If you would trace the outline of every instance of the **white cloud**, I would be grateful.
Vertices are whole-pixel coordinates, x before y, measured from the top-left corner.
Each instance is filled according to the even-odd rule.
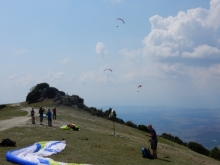
[[[33,75],[27,74],[29,75],[25,75],[25,76],[20,78],[17,80],[17,84],[20,84],[22,86],[26,86],[32,82],[34,79],[35,81],[35,77],[31,76]]]
[[[110,66],[108,65],[106,65],[102,67],[99,70],[95,71],[95,70],[82,73],[79,78],[79,81],[83,83],[91,84],[96,83],[103,83],[109,81],[107,82],[112,82],[116,79],[114,78],[118,75],[115,75],[114,71],[111,72],[110,70],[106,70],[106,71],[104,70],[110,68]]]
[[[65,64],[69,62],[70,59],[68,58],[66,58],[62,60],[59,62]]]
[[[185,68],[185,69],[189,75],[196,85],[197,86],[201,88],[208,87],[208,86],[212,87],[216,86],[214,87],[220,86],[220,84],[218,83],[220,80],[220,64],[218,64],[207,68],[201,67],[189,67]]]
[[[107,56],[107,52],[105,46],[102,42],[98,42],[95,49],[96,49],[96,54],[101,55],[105,58]]]
[[[11,81],[12,80],[18,76],[15,74],[11,75],[8,77]]]
[[[220,21],[216,21],[219,20],[220,4],[219,0],[211,0],[210,3],[210,10],[209,17],[207,21],[207,23],[211,25],[211,26],[218,27],[220,26]]]
[[[53,73],[54,72],[49,72],[47,76],[45,76],[51,80],[60,80],[65,79],[66,76],[65,73],[61,72]]]
[[[212,58],[217,57],[215,58],[220,58],[220,49],[216,48],[217,47],[212,47],[208,45],[203,45],[199,46],[195,48],[194,49],[192,52],[183,52],[182,55],[183,57],[196,58]]]
[[[124,58],[129,59],[127,58],[132,59],[133,59],[141,56],[143,52],[141,51],[143,50],[136,50],[130,51],[126,49],[123,49],[118,52],[123,55]]]
[[[8,85],[11,86],[15,85],[16,86],[26,86],[30,84],[32,82],[36,80],[36,79],[32,74],[26,73],[22,73],[20,74],[15,74],[8,77],[9,81]]]
[[[156,60],[170,58],[174,58],[180,62],[183,57],[192,59],[193,58],[220,58],[219,51],[220,53],[219,36],[216,31],[220,25],[220,21],[217,21],[220,14],[220,1],[216,0],[210,0],[210,9],[208,10],[201,8],[191,9],[186,12],[181,11],[175,16],[170,16],[166,18],[163,18],[157,14],[149,19],[151,24],[151,31],[148,36],[147,35],[143,41],[144,45],[144,54],[145,58],[151,58]]]
[[[22,55],[26,53],[27,51],[27,49],[18,49],[20,50],[11,51],[16,55]]]

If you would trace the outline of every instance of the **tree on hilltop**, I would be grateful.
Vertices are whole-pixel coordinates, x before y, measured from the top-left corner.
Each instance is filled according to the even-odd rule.
[[[61,96],[65,96],[65,93],[62,91],[60,91],[54,87],[50,87],[49,84],[44,82],[44,83],[37,84],[37,85],[32,87],[30,90],[30,91],[26,97],[26,102],[30,103],[29,104],[37,102],[40,100],[42,100],[46,98],[47,98],[51,99],[56,97],[57,95]]]

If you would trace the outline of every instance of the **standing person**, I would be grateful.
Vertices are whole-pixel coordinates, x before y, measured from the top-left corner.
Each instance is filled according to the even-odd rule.
[[[43,119],[43,117],[44,111],[42,107],[41,106],[39,110],[40,120],[40,125],[42,125]]]
[[[153,155],[156,160],[157,158],[157,145],[158,141],[156,131],[153,129],[151,123],[150,125],[149,123],[148,128],[150,135],[148,134],[145,135],[151,137],[150,141],[151,145],[151,149],[153,150]]]
[[[32,124],[35,124],[35,112],[33,107],[31,111]]]
[[[48,121],[48,126],[52,126],[52,114],[49,108],[48,111],[46,115],[47,115]]]
[[[53,120],[56,120],[56,107],[55,107],[51,110],[53,110]]]

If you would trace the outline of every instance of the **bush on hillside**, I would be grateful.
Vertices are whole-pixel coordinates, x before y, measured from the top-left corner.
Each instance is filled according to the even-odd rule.
[[[142,124],[143,125],[138,125],[137,129],[138,128],[140,130],[144,131],[145,132],[149,132],[148,127]]]
[[[26,98],[26,102],[30,103],[29,104],[37,102],[41,95],[41,92],[39,91],[34,91],[36,90],[33,91],[28,93],[27,97]]]
[[[5,108],[7,106],[3,104],[1,106],[0,104],[0,109],[3,108]]]
[[[219,149],[216,147],[214,147],[212,151],[211,149],[209,156],[217,160],[220,160],[220,149]]]
[[[58,92],[61,96],[65,96],[65,92],[61,91],[58,91]]]
[[[88,111],[92,114],[90,115],[94,115],[100,117],[104,117],[103,112],[102,110],[99,110],[93,107],[89,107],[91,108],[88,108],[87,112]]]
[[[202,146],[202,145],[195,142],[189,142],[188,144],[188,148],[189,148],[194,151],[201,154],[208,156],[209,154],[209,150],[208,150]]]
[[[137,125],[135,124],[131,121],[129,121],[125,122],[126,125],[133,128],[137,128]]]
[[[65,96],[65,93],[63,91],[59,91],[59,90],[53,87],[49,87],[49,84],[45,83],[41,83],[34,86],[30,89],[30,91],[26,97],[26,102],[30,103],[28,104],[34,103],[40,101],[41,101],[46,98],[47,98],[51,99],[56,97],[57,95],[61,96]]]
[[[50,99],[55,98],[56,94],[57,96],[58,91],[59,90],[53,87],[49,87],[45,89],[45,96]]]
[[[172,136],[171,134],[164,133],[163,132],[161,136],[166,139],[170,140],[181,145],[187,146],[187,143],[184,143],[180,138],[176,136]]]
[[[119,118],[115,118],[115,120],[114,121],[121,124],[125,124],[124,120],[123,120]]]
[[[37,91],[42,90],[42,91],[50,86],[49,85],[48,83],[39,83],[41,84],[37,84],[33,90]]]

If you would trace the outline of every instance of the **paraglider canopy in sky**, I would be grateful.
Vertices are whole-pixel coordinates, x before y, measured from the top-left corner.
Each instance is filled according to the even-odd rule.
[[[104,72],[108,72],[106,73],[112,72],[112,69],[105,69]],[[108,74],[107,76],[109,76]]]
[[[120,18],[118,18],[115,20],[119,20],[123,22],[123,24],[125,24],[124,20]],[[117,25],[117,27],[118,27],[118,26]]]
[[[115,19],[117,20],[121,20],[123,23],[124,24],[125,24],[124,20],[120,18]]]
[[[142,87],[142,85],[138,85],[138,88]],[[139,92],[139,91],[140,90],[136,91]]]
[[[112,69],[106,69],[103,71],[108,71],[108,70],[112,72]]]

